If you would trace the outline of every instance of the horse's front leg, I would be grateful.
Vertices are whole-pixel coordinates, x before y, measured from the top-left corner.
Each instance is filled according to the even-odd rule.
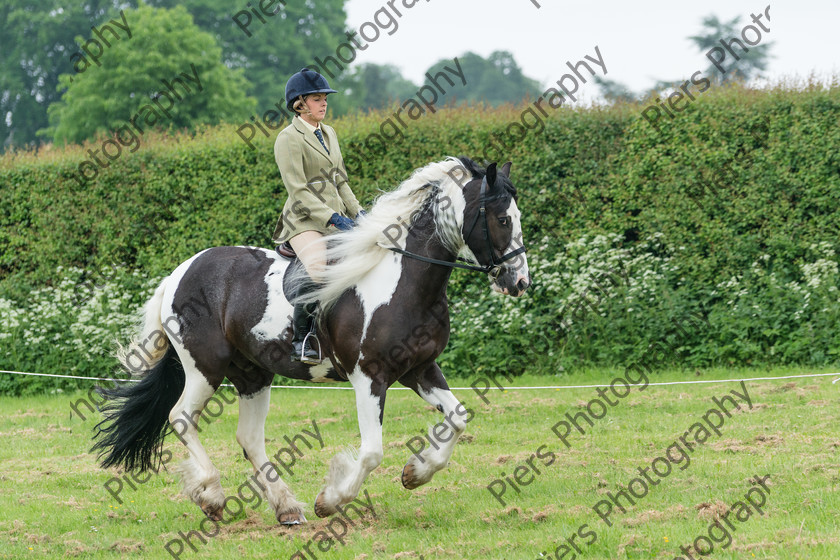
[[[349,380],[354,387],[361,440],[361,446],[357,454],[350,451],[341,452],[332,458],[325,486],[315,500],[315,513],[320,517],[326,517],[336,512],[338,506],[346,504],[355,499],[365,478],[381,463],[383,457],[382,434],[382,422],[387,384],[380,380],[372,379],[357,366],[353,374],[349,375]]]
[[[428,368],[418,373],[412,372],[400,379],[401,383],[411,388],[427,402],[443,413],[445,419],[430,428],[427,437],[416,436],[406,443],[413,453],[403,469],[401,480],[404,487],[408,489],[414,489],[430,481],[435,473],[447,465],[460,435],[464,432],[466,425],[472,418],[473,412],[467,409],[452,393],[437,363],[432,363]]]

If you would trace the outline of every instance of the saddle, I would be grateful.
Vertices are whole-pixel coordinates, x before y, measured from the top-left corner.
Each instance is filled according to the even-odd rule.
[[[302,268],[302,264],[293,248],[292,248],[288,241],[274,247],[277,254],[290,262],[285,271],[282,284],[284,293],[288,301],[293,301],[299,291],[299,286],[292,286],[290,280],[290,276]]]
[[[288,241],[283,243],[283,244],[276,246],[276,251],[280,256],[285,258],[289,260],[293,260],[297,259],[296,253]]]

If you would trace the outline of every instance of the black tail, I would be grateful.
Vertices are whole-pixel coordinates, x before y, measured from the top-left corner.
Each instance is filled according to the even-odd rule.
[[[103,468],[121,465],[127,471],[143,472],[150,469],[157,470],[161,456],[163,440],[169,431],[168,420],[169,413],[179,399],[185,386],[185,373],[174,349],[171,345],[161,360],[149,370],[141,381],[118,386],[112,389],[98,388],[99,392],[109,401],[100,409],[106,418],[96,425],[93,439],[98,440],[91,451],[97,451]]]

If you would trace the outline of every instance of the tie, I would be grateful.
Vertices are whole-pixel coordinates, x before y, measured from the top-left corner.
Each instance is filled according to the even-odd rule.
[[[320,129],[316,129],[314,132],[320,142],[326,151],[329,156],[329,152],[330,153],[324,142],[323,136]]]

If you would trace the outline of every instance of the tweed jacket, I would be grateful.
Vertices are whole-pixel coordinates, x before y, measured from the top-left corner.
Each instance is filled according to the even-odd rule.
[[[274,147],[275,158],[284,184],[288,192],[288,197],[273,234],[273,240],[277,243],[282,243],[304,231],[317,231],[324,235],[337,231],[335,227],[326,225],[333,213],[338,213],[351,219],[355,219],[361,208],[347,181],[347,174],[336,134],[333,128],[321,123],[321,129],[329,150],[329,155],[315,135],[300,121],[300,117],[294,117],[291,124],[278,134]]]

